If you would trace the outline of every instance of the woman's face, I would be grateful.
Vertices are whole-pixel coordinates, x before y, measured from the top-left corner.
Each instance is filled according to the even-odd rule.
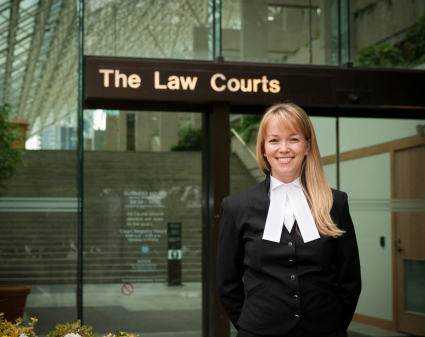
[[[301,174],[301,165],[307,152],[311,149],[311,142],[306,140],[303,134],[294,132],[287,129],[282,130],[272,121],[268,123],[266,129],[264,151],[267,159],[271,167],[271,173],[273,177],[285,183],[289,183],[298,178]]]

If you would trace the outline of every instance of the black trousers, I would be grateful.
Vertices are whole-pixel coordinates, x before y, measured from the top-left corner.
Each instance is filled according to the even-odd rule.
[[[313,335],[304,331],[300,328],[297,326],[287,334],[279,337],[347,337],[347,335],[345,331],[338,330],[329,334],[318,334]],[[260,335],[252,333],[242,329],[239,329],[237,336],[238,337],[272,337],[270,336]]]

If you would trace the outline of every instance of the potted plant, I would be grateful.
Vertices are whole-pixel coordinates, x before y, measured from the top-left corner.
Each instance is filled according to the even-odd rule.
[[[6,321],[13,322],[13,321],[22,322],[22,318],[25,308],[26,298],[29,293],[31,288],[29,286],[13,285],[0,285],[0,311],[1,315],[0,318],[1,320],[6,319]],[[0,253],[4,250],[1,248]],[[15,326],[20,326],[20,323],[17,325]]]

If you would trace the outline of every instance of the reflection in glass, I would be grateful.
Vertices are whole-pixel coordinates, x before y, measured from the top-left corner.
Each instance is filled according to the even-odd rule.
[[[208,17],[208,0],[195,0],[188,1],[184,0],[170,1],[163,0],[149,1],[129,1],[117,0],[113,1],[85,0],[85,55],[159,58],[178,59],[209,59],[208,34],[209,30]]]
[[[405,263],[405,274],[406,296],[406,310],[420,313],[425,314],[425,261],[420,261],[406,260]]]
[[[338,60],[334,60],[338,55],[338,12],[336,6],[337,1],[303,1],[295,5],[289,1],[282,1],[276,2],[240,0],[236,1],[222,0],[222,53],[226,61],[234,61],[284,63],[307,64],[338,64]],[[344,10],[346,1],[342,1],[343,3],[341,14],[342,18],[342,41],[347,47],[342,51],[345,61],[347,57],[348,43],[348,27],[347,20],[348,10]]]
[[[95,144],[93,148],[86,148],[84,167],[85,182],[84,197],[84,319],[92,325],[96,333],[104,333],[117,330],[130,332],[143,336],[151,336],[156,333],[173,336],[178,332],[191,336],[201,336],[202,292],[201,268],[202,246],[201,187],[202,173],[201,114],[139,111],[86,110],[85,115],[93,120],[93,132],[85,140],[85,144]],[[169,250],[169,223],[181,224],[181,249]],[[182,285],[170,286],[170,284],[181,284],[170,280],[170,273],[174,276],[180,273]],[[169,269],[177,266],[180,270]]]
[[[351,59],[355,66],[368,67],[375,67],[398,68],[402,67],[424,69],[425,65],[423,44],[424,40],[423,30],[425,26],[425,18],[424,14],[425,8],[423,2],[415,1],[394,0],[390,2],[380,1],[366,3],[358,1],[354,1],[350,2],[350,26],[352,31],[350,35],[351,55]]]

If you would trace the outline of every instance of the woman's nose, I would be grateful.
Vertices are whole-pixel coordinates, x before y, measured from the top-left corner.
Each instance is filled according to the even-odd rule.
[[[288,152],[289,150],[289,149],[288,145],[286,141],[282,141],[284,142],[281,142],[280,151],[283,152]]]

